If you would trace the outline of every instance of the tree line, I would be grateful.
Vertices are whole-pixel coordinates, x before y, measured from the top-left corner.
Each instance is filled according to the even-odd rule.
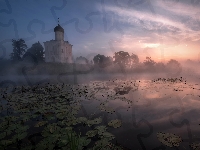
[[[145,67],[145,69],[159,68],[162,69],[166,67],[171,68],[180,68],[180,63],[176,60],[172,59],[165,64],[161,62],[156,62],[150,57],[146,57],[146,58],[142,63],[139,61],[139,57],[135,54],[129,54],[128,52],[122,51],[118,51],[120,52],[115,52],[113,57],[103,55],[99,54],[95,56],[94,56],[93,60],[90,60],[90,61],[86,58],[82,56],[76,58],[76,63],[87,64],[93,65],[102,68],[104,68],[114,64],[119,66],[122,68],[126,69],[130,69],[135,68],[139,66],[140,67]],[[27,46],[24,40],[22,39],[16,40],[12,40],[13,51],[10,55],[11,62],[15,62],[24,60],[28,60],[32,59],[32,61],[43,62],[45,62],[44,49],[42,45],[41,45],[39,41],[35,43],[29,48]]]
[[[34,61],[40,62],[44,62],[44,49],[42,45],[41,45],[39,41],[33,44],[32,45],[29,49],[23,39],[16,40],[12,39],[13,52],[10,55],[10,60],[15,63],[16,62],[18,62],[24,60],[28,60],[32,59]]]

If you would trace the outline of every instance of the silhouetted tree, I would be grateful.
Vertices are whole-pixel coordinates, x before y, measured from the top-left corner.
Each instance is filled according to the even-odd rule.
[[[139,59],[137,55],[133,54],[128,58],[130,58],[129,61],[130,67],[134,67],[133,66],[138,64],[139,63]]]
[[[90,62],[84,57],[81,56],[76,58],[76,63],[83,64],[88,64]]]
[[[189,59],[187,59],[186,62],[188,64],[193,64],[195,62],[193,60]]]
[[[152,57],[146,57],[146,60],[144,61],[144,65],[148,67],[152,67],[157,63],[155,61],[150,58]]]
[[[166,64],[166,66],[169,71],[173,71],[181,68],[181,64],[176,60],[172,59]]]
[[[160,71],[164,71],[165,67],[165,64],[161,62],[159,62],[155,64],[156,70]]]
[[[107,55],[106,60],[109,64],[113,63],[113,58],[109,56],[108,57]]]
[[[22,39],[16,40],[12,39],[13,52],[10,54],[10,59],[13,61],[21,61],[22,59],[22,57],[26,51],[27,47],[27,45],[26,45],[24,40]]]
[[[31,46],[31,49],[30,47],[24,55],[23,58],[24,60],[25,58],[31,60],[29,59],[33,59],[29,54],[29,53],[33,54],[31,55],[34,56],[38,62],[44,62],[44,50],[43,46],[39,43],[39,41],[35,43]]]
[[[168,72],[168,76],[173,76],[174,77],[179,76],[182,70],[181,64],[176,60],[172,59],[166,64],[166,68]]]
[[[94,56],[93,60],[95,65],[97,65],[103,62],[103,58],[106,56],[102,55],[98,54],[99,55]]]
[[[130,56],[128,52],[120,51],[119,52],[115,52],[114,55],[115,62],[114,60],[115,63],[120,65],[124,67],[128,66],[130,58]]]
[[[99,55],[97,55],[93,58],[94,64],[99,66],[100,67],[104,67],[108,66],[112,64],[112,57],[107,57],[103,55],[97,54]]]

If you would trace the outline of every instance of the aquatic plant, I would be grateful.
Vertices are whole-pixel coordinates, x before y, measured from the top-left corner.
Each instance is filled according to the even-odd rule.
[[[89,145],[91,150],[98,149],[122,149],[122,147],[116,146],[111,141],[116,137],[111,133],[106,130],[111,127],[118,129],[122,126],[122,121],[117,119],[109,120],[107,125],[102,123],[102,117],[100,116],[93,118],[91,116],[87,117],[78,115],[81,109],[81,103],[83,100],[92,101],[100,101],[99,110],[100,111],[111,113],[115,112],[115,109],[108,105],[109,101],[117,99],[132,105],[132,101],[125,96],[131,91],[133,92],[139,89],[139,81],[131,80],[111,80],[103,82],[96,81],[85,84],[72,85],[68,84],[48,84],[44,86],[39,86],[39,85],[31,87],[27,86],[18,86],[14,92],[8,93],[2,88],[0,88],[0,93],[2,93],[2,97],[8,101],[7,110],[7,116],[0,118],[0,149],[20,148],[29,149],[82,149]],[[158,138],[160,142],[167,146],[173,147],[178,147],[182,140],[176,135],[158,133]],[[175,85],[176,81],[182,83],[182,80],[162,79],[165,84],[163,87],[168,87],[169,83],[173,82],[173,87],[172,89],[181,87],[181,85]],[[79,132],[74,128],[78,126],[87,126],[89,130],[87,130],[85,134]],[[148,84],[152,85],[151,81],[145,82],[145,89],[149,88]],[[31,129],[36,129],[40,131],[36,133],[31,133]],[[116,90],[120,90],[125,91],[123,94],[117,93]],[[200,145],[193,143],[191,147],[195,148]],[[161,79],[159,81],[155,80],[155,86]]]
[[[81,149],[89,144],[94,136],[99,136],[94,147],[98,146],[105,147],[109,144],[111,144],[109,141],[114,139],[114,135],[106,131],[106,126],[93,126],[100,124],[102,121],[101,116],[93,119],[88,119],[85,117],[76,117],[76,116],[81,108],[80,101],[81,103],[81,97],[87,97],[87,99],[98,98],[98,94],[99,89],[95,89],[95,84],[91,87],[87,85],[78,85],[75,87],[71,85],[66,84],[58,85],[52,85],[48,84],[48,85],[41,87],[37,86],[31,87],[22,86],[16,88],[15,92],[5,94],[4,97],[8,102],[9,106],[8,108],[13,110],[10,115],[1,119],[0,130],[1,134],[0,138],[1,138],[0,146],[5,148],[18,147],[24,147],[24,149],[49,149],[58,148],[77,149]],[[73,130],[73,127],[78,124],[85,124],[89,127],[94,129],[86,132],[86,136],[81,136],[81,132],[78,136]],[[27,129],[30,129],[37,128],[42,132],[34,133],[30,134]],[[40,139],[35,146],[34,143],[34,139],[37,135]],[[104,85],[101,90],[109,90]],[[115,93],[111,93],[109,97],[115,97]],[[101,145],[102,141],[107,141],[107,142]],[[102,85],[96,85],[99,87]],[[57,123],[51,123],[52,121]],[[0,89],[1,91],[4,89]]]

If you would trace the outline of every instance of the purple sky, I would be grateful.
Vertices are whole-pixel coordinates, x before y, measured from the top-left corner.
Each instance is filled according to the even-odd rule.
[[[57,24],[57,18],[60,17],[60,25],[65,29],[65,40],[70,42],[73,46],[73,55],[75,58],[81,55],[90,59],[97,54],[103,54],[107,56],[113,56],[114,52],[121,51],[121,50],[136,54],[138,55],[141,62],[147,56],[151,57],[155,60],[165,62],[172,58],[179,60],[186,59],[190,59],[199,60],[200,46],[200,6],[199,1],[195,0],[188,1],[170,0],[156,0],[152,1],[146,0],[111,0],[113,1],[97,0],[92,1],[86,0],[59,0],[55,1],[51,0],[45,0],[41,1],[37,0],[19,0],[15,1],[7,0],[0,0],[0,53],[1,57],[9,58],[9,55],[12,51],[11,39],[24,38],[28,47],[39,40],[43,46],[43,42],[54,39],[54,34],[53,29]]]

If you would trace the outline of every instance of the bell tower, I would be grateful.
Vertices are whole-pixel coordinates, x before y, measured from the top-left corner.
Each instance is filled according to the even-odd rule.
[[[64,30],[59,24],[59,17],[58,19],[58,25],[54,28],[55,36],[55,40],[58,41],[64,41]]]
[[[72,46],[68,41],[64,41],[64,29],[60,26],[59,21],[59,17],[58,20],[58,25],[54,28],[55,36],[55,40],[52,40],[44,42],[45,48],[45,62],[52,62],[67,63],[71,63],[73,62],[72,57]]]

